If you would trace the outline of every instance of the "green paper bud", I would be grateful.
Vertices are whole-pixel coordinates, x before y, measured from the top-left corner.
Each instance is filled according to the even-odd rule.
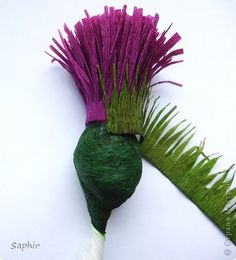
[[[117,135],[108,133],[107,126],[103,123],[95,122],[88,125],[80,138],[74,153],[74,162],[79,179],[83,189],[92,223],[95,228],[100,232],[104,234],[105,233],[106,225],[112,210],[118,207],[128,199],[134,192],[141,177],[142,169],[142,164],[139,144],[135,135]]]

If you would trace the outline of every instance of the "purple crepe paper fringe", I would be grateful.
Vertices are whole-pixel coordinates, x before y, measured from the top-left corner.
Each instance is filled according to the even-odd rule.
[[[168,66],[182,61],[183,60],[172,61],[172,58],[183,53],[183,49],[179,49],[169,52],[173,47],[181,38],[177,32],[170,39],[166,40],[166,34],[170,27],[162,33],[158,32],[157,27],[159,16],[144,16],[141,8],[134,7],[133,15],[128,15],[126,11],[126,6],[121,10],[105,6],[103,14],[90,17],[87,11],[85,11],[86,17],[76,24],[74,33],[64,24],[64,30],[67,35],[67,39],[64,38],[59,30],[61,44],[53,37],[54,44],[49,47],[56,54],[57,58],[51,55],[52,61],[56,61],[71,74],[79,90],[85,101],[87,112],[86,124],[95,121],[106,121],[107,117],[105,106],[103,100],[103,95],[98,69],[100,69],[105,85],[105,89],[107,97],[111,101],[114,86],[117,86],[118,93],[120,93],[123,83],[126,78],[127,66],[128,68],[128,78],[129,86],[131,93],[135,83],[138,91],[139,90],[146,75],[149,82],[155,75]],[[116,69],[116,78],[114,83],[114,64]],[[164,81],[171,83],[176,83],[169,81]]]

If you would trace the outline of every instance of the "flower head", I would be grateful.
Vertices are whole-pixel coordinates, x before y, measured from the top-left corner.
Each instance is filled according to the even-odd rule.
[[[166,31],[160,33],[157,28],[159,16],[144,16],[141,8],[134,7],[133,14],[128,16],[125,5],[122,10],[105,6],[103,14],[90,17],[87,11],[85,11],[86,17],[77,23],[73,32],[64,24],[64,30],[67,35],[66,40],[59,30],[60,39],[60,43],[53,37],[54,45],[49,46],[56,55],[52,61],[57,61],[71,74],[86,104],[87,114],[86,124],[95,121],[107,121],[107,115],[106,107],[104,103],[104,93],[107,98],[111,104],[114,88],[119,96],[121,92],[125,81],[128,86],[130,93],[135,89],[138,94],[143,85],[144,81],[150,82],[152,78],[164,68],[179,61],[173,61],[172,58],[183,53],[183,49],[179,49],[170,51],[177,42],[181,39],[177,32],[170,39],[166,39]]]

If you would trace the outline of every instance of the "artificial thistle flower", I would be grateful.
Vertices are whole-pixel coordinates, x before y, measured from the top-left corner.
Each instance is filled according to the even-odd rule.
[[[225,209],[231,217],[232,242],[236,243],[235,207],[227,207],[224,197],[226,193],[234,198],[236,194],[236,189],[227,189],[225,181],[231,170],[231,166],[211,188],[206,187],[217,175],[209,173],[217,161],[219,157],[209,158],[203,154],[203,145],[186,148],[193,136],[189,125],[181,127],[183,121],[167,130],[176,111],[176,107],[168,109],[167,106],[157,111],[157,98],[149,109],[150,95],[152,89],[151,80],[163,69],[171,65],[183,61],[175,58],[183,53],[183,49],[172,49],[181,38],[177,32],[169,38],[165,35],[169,29],[162,32],[158,31],[157,27],[159,16],[145,16],[141,8],[134,8],[132,16],[127,14],[126,5],[120,10],[113,7],[105,7],[103,14],[90,17],[86,10],[86,17],[77,23],[72,31],[64,24],[65,38],[59,30],[60,41],[53,38],[53,44],[49,47],[54,53],[52,61],[56,61],[71,74],[79,91],[83,97],[87,113],[84,132],[81,136],[74,152],[74,163],[87,203],[93,229],[94,248],[97,250],[93,259],[102,259],[102,250],[107,222],[113,209],[118,207],[134,193],[142,174],[142,157],[146,158],[179,188],[224,232]],[[171,81],[163,81],[168,83],[178,84]],[[140,141],[135,137],[141,135]]]

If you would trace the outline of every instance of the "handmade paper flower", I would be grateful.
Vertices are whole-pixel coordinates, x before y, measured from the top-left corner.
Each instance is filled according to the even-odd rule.
[[[151,80],[164,68],[182,61],[172,59],[183,53],[183,49],[172,50],[176,43],[181,39],[178,33],[167,39],[166,34],[169,29],[160,33],[157,28],[159,16],[144,16],[141,8],[134,8],[133,15],[128,15],[125,5],[122,10],[105,7],[104,13],[92,17],[85,11],[86,17],[77,23],[73,32],[65,25],[64,30],[68,37],[64,38],[60,31],[60,42],[53,38],[54,45],[49,46],[56,55],[52,61],[57,61],[71,74],[84,100],[87,113],[85,130],[80,138],[74,153],[74,162],[81,185],[83,189],[94,230],[94,237],[96,241],[102,243],[97,248],[97,260],[102,258],[101,249],[104,241],[104,237],[106,226],[112,210],[118,207],[132,195],[141,177],[142,171],[142,156],[147,159],[178,187],[182,191],[223,231],[225,230],[225,210],[231,219],[232,241],[236,244],[236,236],[235,207],[227,205],[225,195],[233,199],[236,194],[236,188],[230,190],[225,181],[230,172],[232,167],[225,171],[212,187],[206,187],[218,174],[209,174],[219,157],[208,158],[203,152],[204,144],[186,149],[193,135],[189,125],[182,127],[183,121],[169,128],[172,119],[175,115],[176,107],[168,109],[168,105],[157,112],[157,98],[149,109],[150,95],[152,89]],[[171,81],[163,81],[168,83],[178,84]],[[141,135],[140,141],[135,135]],[[229,180],[232,184],[233,177]]]

